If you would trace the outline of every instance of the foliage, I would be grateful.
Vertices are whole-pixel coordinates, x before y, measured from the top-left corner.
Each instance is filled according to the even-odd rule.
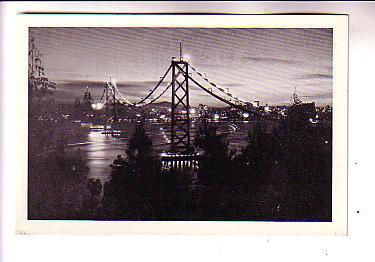
[[[51,91],[51,89],[55,89],[55,83],[51,82],[45,75],[41,51],[36,48],[34,39],[31,39],[29,53],[29,69],[28,76],[29,98],[28,139],[28,219],[91,219],[97,216],[101,189],[101,185],[99,181],[87,180],[87,167],[79,150],[68,152],[67,145],[67,137],[62,136],[61,130],[64,123],[60,124],[61,111],[52,96],[44,100],[40,99]],[[38,97],[37,104],[32,98]],[[71,132],[70,137],[75,136]]]
[[[119,156],[114,162],[111,180],[105,186],[103,202],[103,218],[118,219],[140,219],[147,218],[152,219],[155,215],[155,200],[154,193],[157,192],[159,173],[160,168],[158,162],[152,155],[152,143],[145,131],[143,121],[135,129],[130,139],[126,149],[127,159],[123,159]]]
[[[49,93],[52,89],[56,89],[56,84],[48,79],[45,74],[45,70],[42,59],[42,54],[35,44],[35,40],[33,37],[30,41],[28,55],[28,81],[29,101],[34,97],[40,97],[44,95]]]
[[[72,154],[66,152],[66,144],[62,138],[51,151],[44,151],[37,155],[29,155],[28,174],[28,219],[91,219],[97,216],[98,204],[99,204],[98,195],[101,189],[97,181],[87,181],[87,168],[79,150]]]
[[[155,160],[152,155],[152,142],[150,138],[146,134],[143,121],[140,124],[136,126],[133,134],[129,141],[126,151],[129,167],[133,174],[143,174],[149,172],[150,163],[154,162]]]
[[[257,220],[266,221],[270,220],[291,221],[331,221],[331,147],[324,142],[330,140],[331,126],[314,126],[288,119],[270,132],[265,124],[257,123],[249,133],[247,145],[235,156],[228,150],[228,141],[226,135],[219,133],[217,127],[203,123],[198,129],[195,139],[195,146],[203,150],[198,173],[199,187],[192,190],[187,179],[188,173],[164,172],[157,168],[150,155],[151,143],[142,126],[137,127],[126,151],[128,158],[121,172],[113,175],[111,182],[106,185],[103,218],[107,219],[130,220]],[[142,169],[146,166],[155,172],[146,172]]]
[[[216,126],[210,125],[204,121],[199,127],[195,138],[194,143],[196,147],[201,149],[204,151],[203,156],[201,160],[200,170],[198,175],[200,180],[203,184],[225,184],[230,183],[230,178],[229,180],[231,165],[231,157],[229,153],[228,146],[229,145],[226,133],[219,134]]]

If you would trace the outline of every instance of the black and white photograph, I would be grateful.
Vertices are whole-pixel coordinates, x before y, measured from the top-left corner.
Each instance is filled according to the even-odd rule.
[[[331,28],[270,29],[215,28],[29,28],[28,118],[28,219],[159,220],[332,221],[332,112],[336,109],[332,106],[333,32]]]
[[[100,2],[6,2],[0,4],[0,46],[2,61],[0,72],[0,188],[0,261],[118,261],[197,261],[286,260],[291,261],[352,260],[373,257],[370,238],[374,235],[373,184],[373,94],[374,42],[373,13],[375,6],[368,2],[336,2],[164,1],[150,2],[138,1]]]
[[[102,224],[119,221],[129,227],[136,222],[141,226],[148,222],[184,222],[193,226],[198,222],[206,222],[208,227],[215,227],[209,222],[272,222],[269,231],[279,223],[325,223],[332,226],[345,219],[342,204],[345,199],[345,172],[339,170],[345,147],[337,148],[337,141],[344,141],[336,134],[339,125],[333,123],[344,116],[342,104],[346,88],[339,86],[340,78],[335,75],[344,67],[337,66],[338,53],[345,62],[345,52],[340,51],[338,43],[341,28],[331,23],[316,24],[305,22],[312,17],[302,16],[302,24],[277,24],[250,26],[233,20],[230,24],[200,24],[175,26],[170,17],[164,17],[159,24],[154,24],[156,17],[126,18],[124,25],[118,23],[95,26],[53,24],[40,27],[37,19],[26,27],[21,40],[28,58],[20,57],[27,67],[23,91],[27,106],[24,154],[27,164],[20,178],[25,183],[18,198],[24,201],[19,207],[20,213],[27,223],[43,225],[43,221],[55,221],[70,227],[71,222],[89,221]],[[249,224],[234,224],[240,228]]]

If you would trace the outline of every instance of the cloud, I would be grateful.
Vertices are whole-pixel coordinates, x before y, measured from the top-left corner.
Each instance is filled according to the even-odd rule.
[[[302,96],[300,96],[304,98],[315,99],[328,99],[333,97],[333,92],[329,92],[325,93],[323,93],[311,94]]]
[[[262,57],[246,56],[241,58],[243,61],[248,62],[257,62],[265,64],[272,66],[279,65],[284,65],[293,66],[293,67],[297,66],[300,68],[305,68],[309,70],[313,68],[317,68],[331,72],[333,68],[332,64],[330,61],[326,62],[319,62],[311,60],[304,60],[288,59],[269,57]]]
[[[222,83],[219,85],[227,87],[235,87],[246,86],[244,84],[240,83]]]
[[[310,73],[306,74],[303,74],[303,75],[296,78],[298,80],[323,80],[321,79],[327,80],[331,80],[333,77],[333,75],[329,73],[326,74],[322,73]]]
[[[304,61],[294,60],[290,60],[277,58],[265,57],[260,57],[246,56],[241,58],[243,59],[241,60],[249,61],[262,62],[271,63],[276,64],[274,63],[289,64],[301,63]]]

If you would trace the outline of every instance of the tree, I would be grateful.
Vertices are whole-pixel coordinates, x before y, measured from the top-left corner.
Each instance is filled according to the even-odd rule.
[[[137,125],[132,136],[129,141],[126,151],[127,156],[129,165],[131,168],[133,173],[140,175],[144,171],[146,171],[155,160],[152,155],[152,140],[148,137],[144,128],[144,123],[142,122],[138,125]]]
[[[136,126],[132,136],[130,139],[126,149],[127,158],[125,159],[118,157],[114,162],[112,176],[111,180],[105,185],[105,193],[103,201],[103,214],[105,218],[116,219],[153,219],[158,212],[155,208],[155,194],[158,181],[159,169],[158,161],[153,157],[152,150],[152,142],[145,132],[143,121]]]
[[[99,181],[87,181],[88,168],[85,161],[82,158],[80,149],[75,152],[67,152],[66,148],[68,139],[61,134],[58,130],[59,126],[57,122],[59,111],[53,97],[49,97],[42,101],[43,97],[51,92],[52,89],[56,89],[56,85],[46,77],[42,57],[40,50],[36,47],[34,37],[29,42],[28,63],[29,118],[28,127],[28,215],[29,219],[84,219],[95,218],[100,196],[101,189],[101,185]],[[36,101],[32,98],[38,98]]]
[[[67,153],[65,149],[66,145],[65,140],[60,140],[50,153],[37,156],[31,156],[34,158],[28,162],[28,219],[84,219],[93,218],[95,212],[99,202],[98,196],[100,188],[94,190],[94,185],[87,181],[87,175],[88,169],[85,162],[82,158],[78,149],[75,153]]]
[[[203,149],[204,152],[199,173],[199,179],[203,182],[207,184],[218,184],[227,183],[229,178],[231,162],[231,157],[229,153],[228,146],[229,144],[227,140],[226,134],[219,134],[217,128],[208,124],[204,122],[201,124],[195,137],[195,141],[194,143],[196,147]]]
[[[274,204],[281,204],[278,215],[280,220],[329,220],[331,213],[331,149],[323,142],[330,139],[326,136],[331,134],[331,127],[320,125],[313,126],[307,122],[303,116],[299,115],[297,110],[294,115],[289,115],[285,120],[280,122],[279,125],[271,134],[272,139],[270,157],[270,164],[275,166],[270,171],[269,181],[264,183],[271,184],[273,180],[273,191],[278,191],[279,195]],[[271,195],[268,191],[266,194]]]
[[[29,59],[28,64],[28,79],[29,101],[34,97],[40,97],[48,93],[53,89],[56,89],[56,84],[48,79],[45,75],[45,71],[44,66],[42,60],[42,54],[35,44],[35,39],[31,38],[29,45],[28,58]]]
[[[272,164],[273,157],[272,142],[272,136],[266,132],[266,127],[258,122],[254,129],[248,132],[247,145],[243,148],[241,154],[235,159],[242,167],[243,171],[246,175],[250,175],[254,176],[251,178],[249,177],[243,179],[247,180],[252,180],[256,177],[257,181],[260,177],[268,172]]]

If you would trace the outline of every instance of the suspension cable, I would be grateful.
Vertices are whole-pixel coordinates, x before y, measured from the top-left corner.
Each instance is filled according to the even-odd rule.
[[[115,89],[114,92],[118,91],[116,92],[119,93],[119,94],[121,98],[122,99],[124,100],[126,104],[131,105],[131,106],[135,104],[132,103],[122,95],[122,94],[118,89],[115,83],[112,84]]]
[[[170,83],[158,96],[146,103],[140,104],[135,104],[136,108],[138,105],[138,107],[145,106],[154,102],[159,99],[162,95],[164,95],[167,90],[171,87],[172,83]]]
[[[190,76],[188,74],[188,78],[199,87],[203,90],[219,100],[231,106],[241,110],[244,111],[251,113],[255,115],[262,115],[261,113],[253,110],[251,110],[240,105],[235,104],[221,97],[204,87],[194,79]],[[182,74],[186,76],[186,74],[182,69],[182,68],[177,65],[180,69],[182,73]]]
[[[247,104],[249,103],[239,98],[234,96],[228,92],[225,92],[223,88],[218,87],[215,83],[209,81],[207,78],[203,77],[201,73],[197,71],[194,67],[189,64],[190,68],[195,72],[203,79],[209,84],[214,87],[221,92],[226,95],[232,97],[230,98],[236,101],[242,103]]]
[[[135,103],[132,103],[127,99],[122,94],[118,89],[116,85],[114,85],[116,89],[120,96],[125,102],[126,103],[131,106],[135,106],[142,103],[148,99],[156,90],[164,80],[168,73],[169,73],[172,66],[173,65],[170,65],[164,74],[160,79],[156,86],[152,89],[148,95],[139,101]]]
[[[152,103],[159,99],[162,95],[164,95],[167,90],[171,87],[172,83],[171,83],[167,86],[166,86],[164,90],[156,97],[149,101],[145,103],[129,103],[127,99],[123,99],[126,101],[121,101],[117,98],[115,98],[115,101],[123,105],[125,104],[129,106],[129,105],[131,106],[142,107]],[[110,88],[110,92],[112,93],[113,92]]]

